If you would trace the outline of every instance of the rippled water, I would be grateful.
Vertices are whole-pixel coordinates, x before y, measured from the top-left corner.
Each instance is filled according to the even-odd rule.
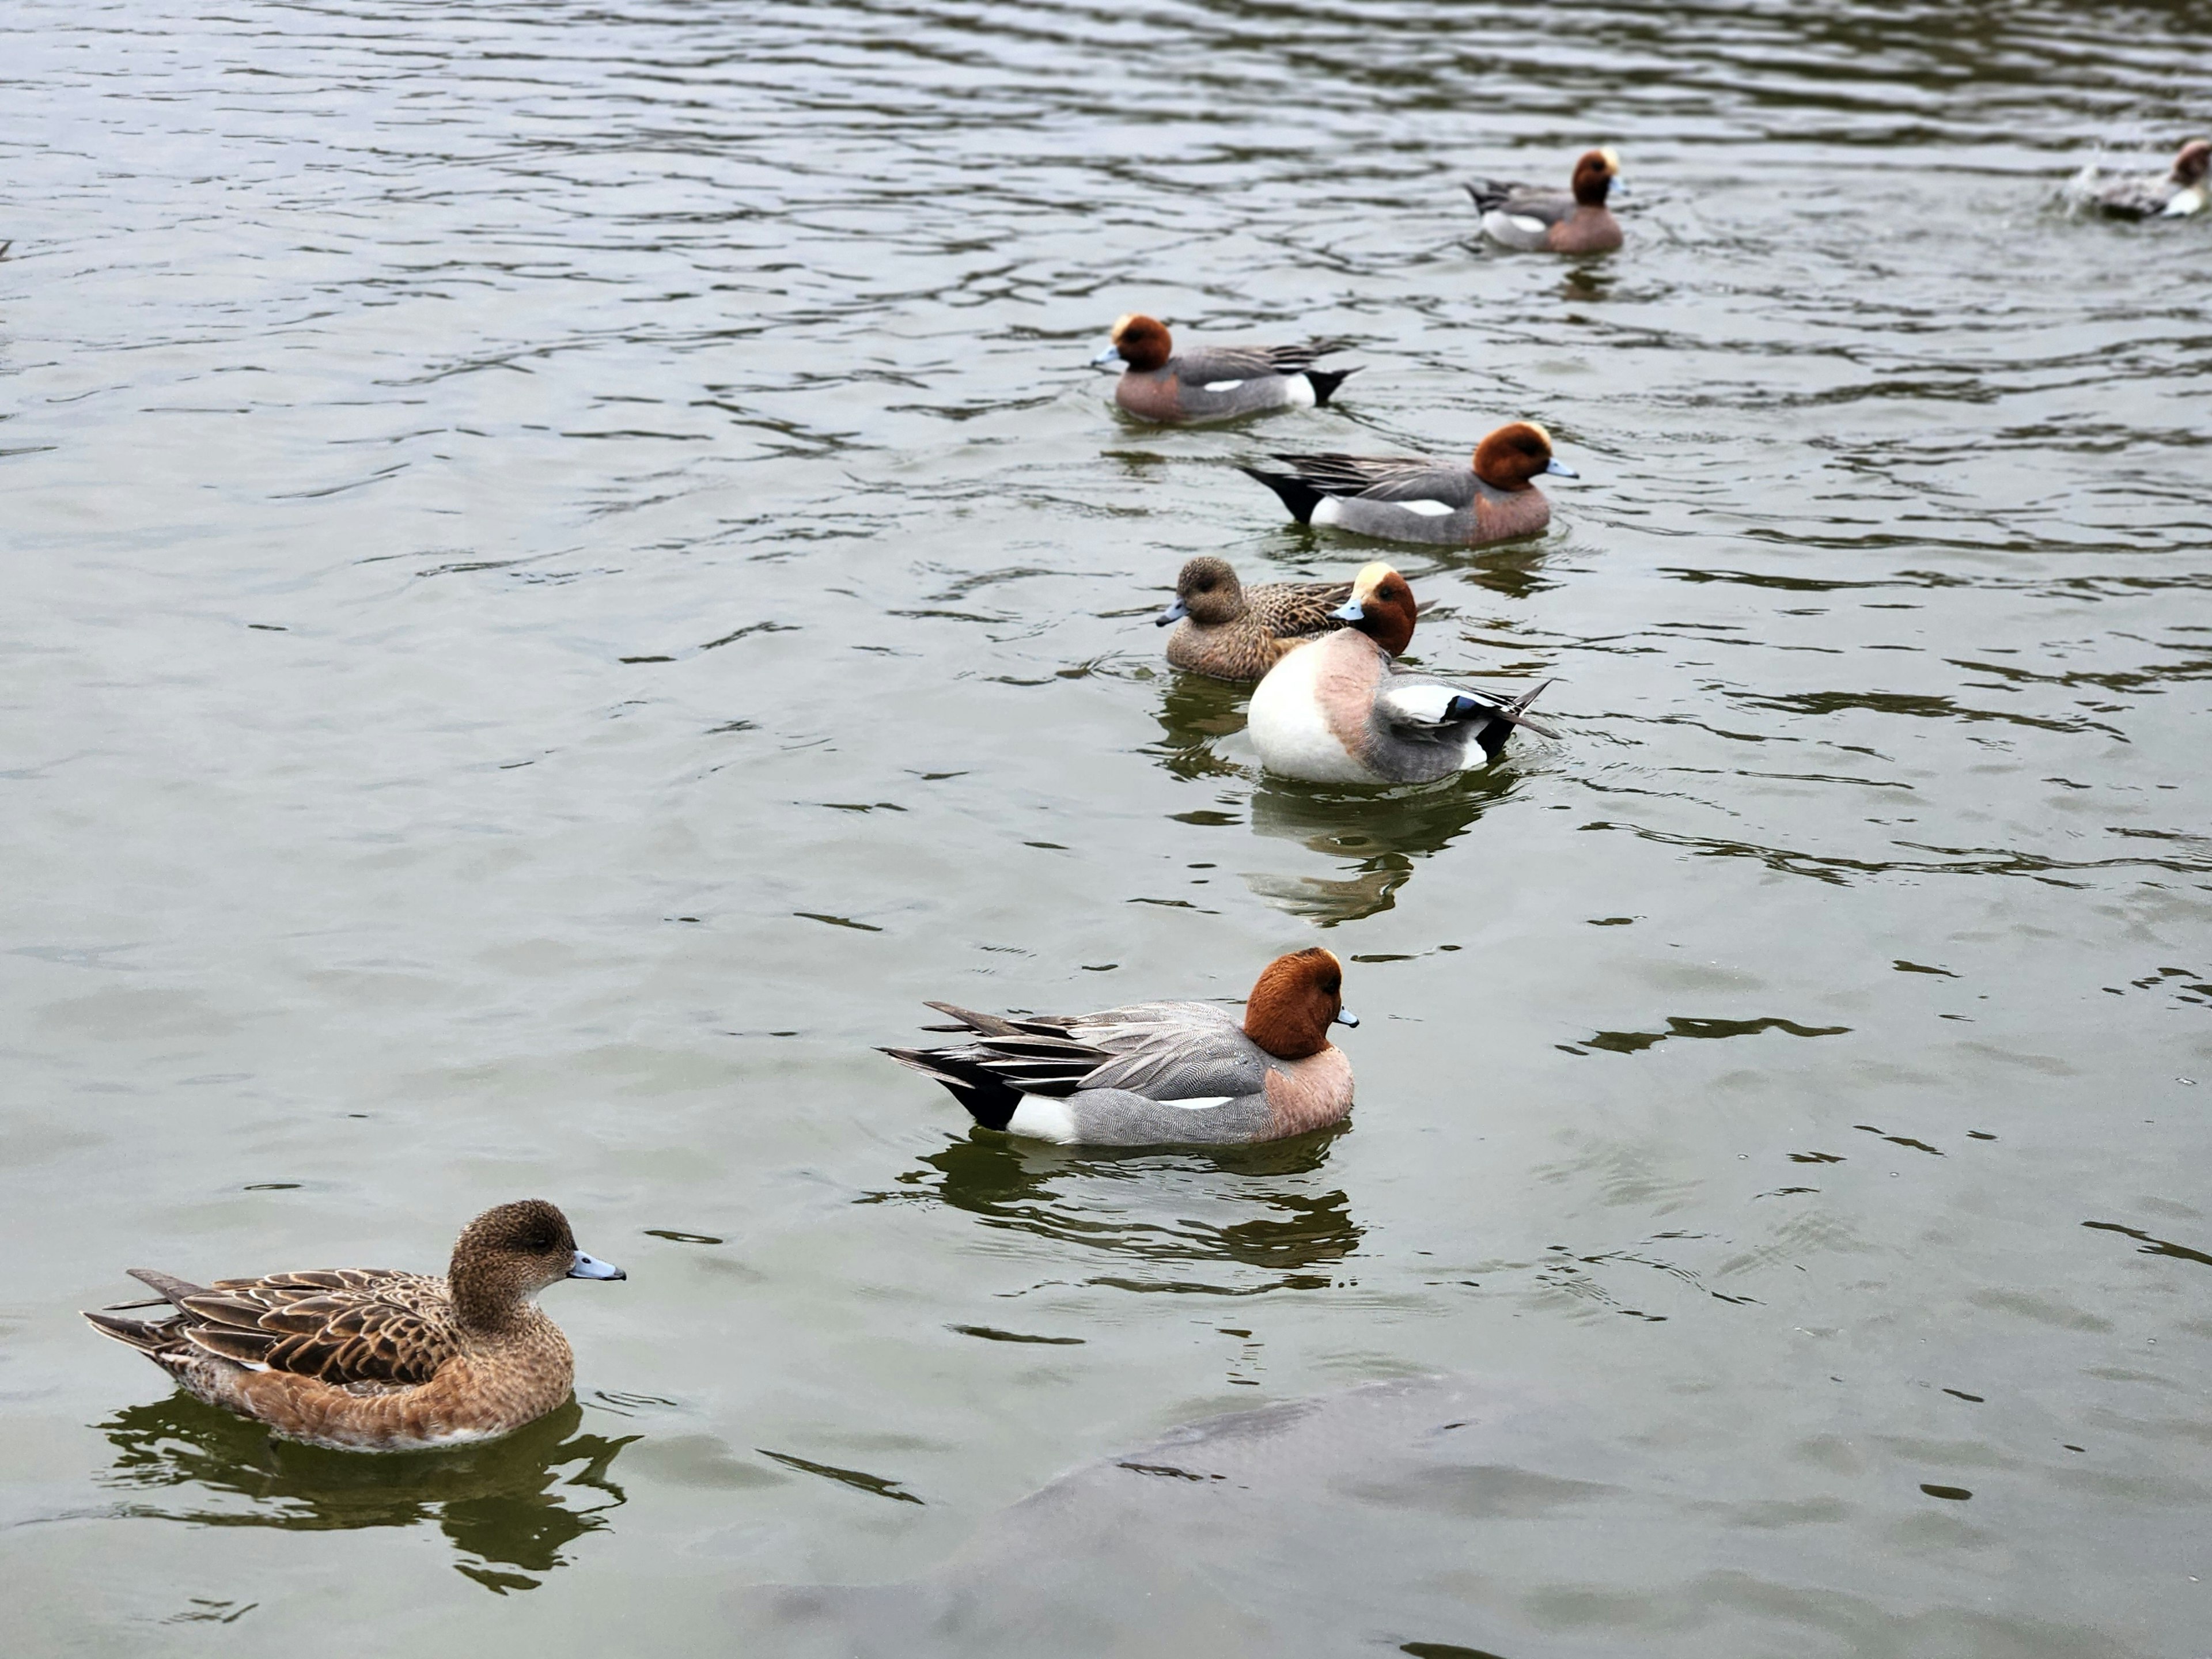
[[[2172,1656],[2212,1648],[2211,786],[2210,225],[2069,218],[2057,185],[2100,149],[2154,167],[2212,111],[2203,6],[1775,9],[957,5],[17,4],[0,16],[0,536],[5,536],[5,1114],[0,1114],[0,1568],[21,1651],[414,1651],[1048,1650],[1055,1629],[1137,1652]],[[1369,550],[1297,530],[1231,463],[1270,447],[1462,451],[1512,416],[1544,419],[1576,467],[1544,538],[1469,557],[1408,550],[1425,661],[1501,682],[1547,673],[1562,736],[1460,787],[1378,796],[1260,781],[1233,690],[1170,676],[1148,618],[1188,553],[1225,552],[1248,574],[1342,572]],[[76,1321],[142,1262],[199,1277],[337,1261],[435,1267],[467,1216],[538,1192],[631,1279],[549,1295],[579,1352],[579,1407],[465,1455],[371,1461],[285,1446],[188,1400]],[[1237,1156],[1082,1157],[969,1137],[951,1100],[870,1050],[910,1039],[929,995],[994,1008],[1241,993],[1270,952],[1320,940],[1349,958],[1361,1107],[1338,1134]],[[990,1516],[1065,1472],[1212,1413],[1425,1371],[1480,1372],[1514,1400],[1468,1464],[1424,1473],[1317,1443],[1170,1562],[1069,1486],[1035,1545]],[[1126,310],[1214,339],[1352,336],[1365,365],[1337,407],[1243,429],[1164,433],[1122,423],[1084,359]],[[1485,253],[1457,180],[1484,171],[1554,179],[1594,140],[1623,149],[1628,249],[1585,264]],[[814,1583],[906,1583],[889,1603],[772,1593]]]

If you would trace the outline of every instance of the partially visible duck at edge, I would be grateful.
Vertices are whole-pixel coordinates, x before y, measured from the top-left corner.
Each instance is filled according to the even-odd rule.
[[[999,1018],[939,1001],[927,1004],[960,1023],[927,1030],[970,1032],[973,1040],[956,1047],[882,1051],[945,1085],[983,1127],[1058,1143],[1091,1146],[1243,1145],[1276,1140],[1323,1128],[1345,1118],[1353,1102],[1350,1061],[1328,1039],[1331,1024],[1358,1025],[1341,1001],[1342,963],[1326,949],[1310,948],[1279,957],[1261,972],[1241,1019],[1217,1003],[1192,1001],[1146,1002],[1086,1015]]]
[[[1524,713],[1549,681],[1516,699],[1399,667],[1394,661],[1411,642],[1418,609],[1407,581],[1388,563],[1376,562],[1359,571],[1351,599],[1339,614],[1347,627],[1288,655],[1261,682],[1250,700],[1247,728],[1266,769],[1285,776],[1326,783],[1411,783],[1431,781],[1486,764],[1498,757],[1517,726],[1554,735]]]
[[[1569,191],[1486,179],[1474,180],[1466,185],[1481,215],[1483,234],[1502,246],[1521,251],[1576,254],[1602,252],[1619,249],[1623,245],[1623,231],[1607,205],[1609,192],[1620,173],[1618,156],[1610,148],[1588,151],[1577,161]]]
[[[1289,650],[1345,625],[1334,613],[1351,597],[1351,582],[1267,583],[1244,588],[1228,562],[1204,555],[1187,561],[1178,576],[1176,599],[1156,619],[1159,626],[1175,625],[1165,648],[1169,663],[1178,669],[1228,681],[1248,682],[1260,680]]]
[[[2118,216],[2138,218],[2159,216],[2187,216],[2203,211],[2212,204],[2212,195],[2208,195],[2208,173],[2212,172],[2212,142],[2200,139],[2186,143],[2177,155],[2167,175],[2103,175],[2094,163],[2087,167],[2068,185],[2069,198],[2077,204]]]
[[[1516,421],[1484,437],[1467,467],[1425,458],[1371,457],[1338,453],[1272,456],[1291,470],[1287,474],[1249,466],[1239,469],[1273,489],[1298,523],[1406,542],[1471,546],[1535,533],[1549,524],[1550,503],[1532,481],[1547,473],[1574,478],[1580,475],[1554,458],[1549,433],[1534,422]]]
[[[1093,362],[1093,366],[1127,365],[1115,386],[1115,400],[1121,408],[1140,419],[1165,423],[1194,423],[1231,419],[1279,410],[1326,406],[1340,383],[1358,368],[1328,372],[1313,367],[1318,358],[1346,349],[1341,341],[1316,340],[1299,345],[1204,348],[1176,356],[1168,327],[1152,317],[1131,313],[1115,321],[1106,349]]]
[[[580,1252],[562,1212],[543,1199],[503,1204],[481,1214],[459,1237],[446,1277],[382,1269],[328,1269],[217,1280],[204,1286],[144,1267],[130,1271],[159,1296],[83,1316],[99,1331],[143,1353],[198,1399],[260,1422],[284,1438],[343,1449],[397,1452],[490,1439],[510,1433],[562,1405],[572,1393],[573,1353],[562,1333],[533,1303],[538,1291],[563,1279],[623,1279],[623,1271]],[[175,1311],[158,1320],[117,1318],[117,1311],[167,1304]]]

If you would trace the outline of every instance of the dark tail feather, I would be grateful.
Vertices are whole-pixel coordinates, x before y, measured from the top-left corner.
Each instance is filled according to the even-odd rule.
[[[1524,712],[1554,680],[1548,679],[1503,708],[1491,711],[1492,717],[1478,735],[1478,740],[1487,758],[1494,761],[1505,746],[1516,727],[1522,726],[1546,738],[1557,738],[1557,731],[1526,716]]]
[[[1465,183],[1463,187],[1468,191],[1478,210],[1486,212],[1502,206],[1510,187],[1488,179],[1480,179]]]
[[[963,1060],[956,1050],[917,1050],[884,1048],[880,1051],[929,1077],[948,1090],[981,1126],[1003,1131],[1021,1099],[1021,1094],[979,1062]]]
[[[1364,366],[1356,365],[1339,371],[1327,371],[1316,368],[1310,368],[1304,372],[1315,390],[1316,407],[1328,406],[1334,392],[1345,379]]]
[[[143,1268],[128,1269],[128,1275],[141,1281],[160,1293],[161,1301],[177,1304],[182,1297],[205,1294],[207,1288],[155,1270]],[[158,1304],[149,1302],[114,1306],[147,1306]]]
[[[1279,495],[1297,522],[1302,525],[1310,524],[1314,509],[1326,495],[1294,475],[1267,472],[1250,466],[1240,466],[1239,470],[1268,487]]]
[[[948,1015],[961,1023],[956,1026],[924,1028],[931,1030],[968,1030],[985,1036],[1000,1037],[1021,1035],[1020,1029],[1012,1022],[999,1017],[965,1009],[946,1002],[926,1000],[924,1005]]]
[[[175,1321],[151,1322],[118,1318],[105,1313],[86,1311],[82,1316],[100,1333],[145,1353],[157,1353],[171,1346],[175,1338]]]

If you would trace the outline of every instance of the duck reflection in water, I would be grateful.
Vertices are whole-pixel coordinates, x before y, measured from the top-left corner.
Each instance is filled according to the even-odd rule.
[[[1395,891],[1412,878],[1417,860],[1434,855],[1465,833],[1487,810],[1512,795],[1519,778],[1512,769],[1492,769],[1456,775],[1430,786],[1377,790],[1313,785],[1268,777],[1255,790],[1249,802],[1251,828],[1261,836],[1298,842],[1313,852],[1350,867],[1336,877],[1247,872],[1244,878],[1255,894],[1279,908],[1326,927],[1393,908]]]
[[[499,1594],[532,1589],[569,1559],[568,1546],[609,1526],[608,1513],[626,1500],[609,1470],[623,1448],[641,1437],[581,1434],[582,1408],[574,1401],[500,1441],[461,1448],[369,1457],[280,1440],[256,1424],[181,1394],[121,1410],[100,1425],[118,1454],[102,1484],[136,1494],[125,1513],[206,1527],[261,1527],[303,1532],[438,1524],[459,1555],[457,1571]],[[176,1487],[178,1502],[162,1502],[154,1495]]]
[[[1024,1231],[1060,1244],[1085,1245],[1133,1266],[1158,1269],[1207,1264],[1249,1267],[1283,1276],[1269,1285],[1237,1284],[1237,1291],[1319,1287],[1328,1281],[1312,1273],[1353,1255],[1364,1234],[1343,1193],[1317,1180],[1340,1126],[1294,1139],[1255,1146],[1168,1152],[1063,1148],[979,1132],[926,1157],[893,1188],[863,1202],[939,1201],[975,1216],[986,1226]],[[1219,1291],[1224,1287],[1147,1276],[1142,1282],[1112,1279],[1132,1289]]]

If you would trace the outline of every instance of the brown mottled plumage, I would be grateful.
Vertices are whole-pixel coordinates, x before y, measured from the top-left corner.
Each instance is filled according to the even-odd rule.
[[[1344,625],[1329,614],[1351,597],[1350,582],[1273,583],[1243,588],[1231,565],[1218,557],[1200,556],[1188,561],[1179,574],[1176,601],[1158,620],[1176,624],[1167,643],[1167,660],[1179,669],[1229,681],[1257,681],[1291,648]]]
[[[447,1277],[380,1269],[313,1270],[195,1285],[148,1268],[130,1270],[177,1310],[167,1319],[143,1321],[87,1312],[94,1328],[143,1352],[198,1398],[258,1420],[285,1437],[347,1449],[398,1450],[500,1437],[557,1407],[570,1395],[574,1357],[562,1332],[532,1302],[538,1292],[564,1277],[623,1279],[623,1273],[578,1251],[568,1221],[552,1203],[531,1199],[497,1206],[476,1218],[456,1243]]]

